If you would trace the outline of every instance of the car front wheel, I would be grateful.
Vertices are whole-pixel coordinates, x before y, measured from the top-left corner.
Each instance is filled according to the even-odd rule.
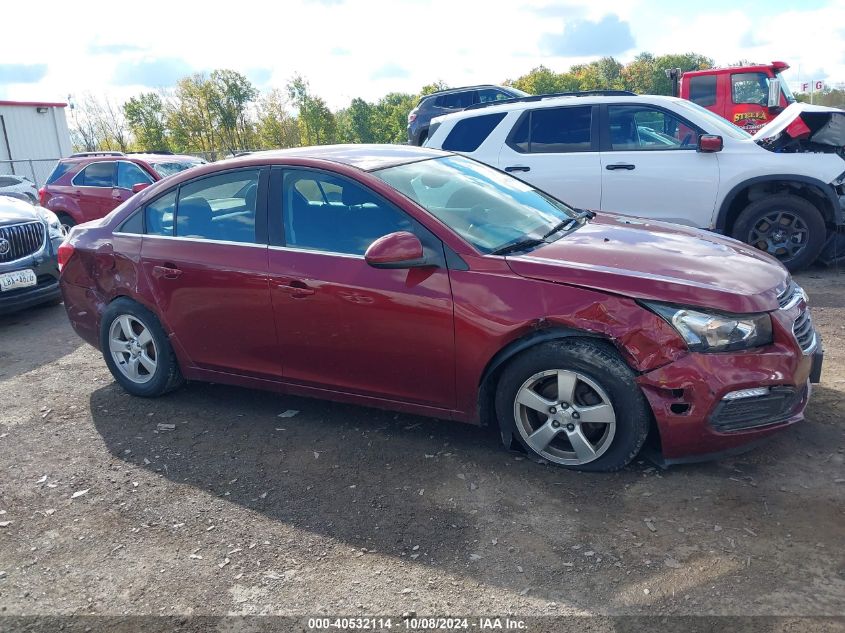
[[[767,197],[750,204],[739,215],[732,231],[732,236],[770,254],[778,259],[791,271],[797,271],[813,263],[823,248],[827,233],[824,218],[815,206],[803,198],[787,194],[780,194]]]
[[[648,434],[651,416],[647,401],[634,381],[635,375],[611,346],[603,342],[584,339],[566,339],[536,346],[519,355],[505,369],[497,386],[496,411],[500,424],[505,425],[529,453],[540,459],[572,469],[588,471],[613,471],[623,468],[638,454]]]
[[[101,348],[107,366],[118,383],[132,395],[143,397],[154,397],[162,395],[180,386],[184,381],[168,338],[155,315],[140,304],[125,298],[120,298],[111,303],[102,315],[100,340]]]

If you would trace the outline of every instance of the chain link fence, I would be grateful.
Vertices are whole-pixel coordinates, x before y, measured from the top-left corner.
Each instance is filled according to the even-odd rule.
[[[0,175],[14,175],[28,178],[36,187],[40,187],[45,184],[47,179],[57,164],[59,158],[45,158],[38,159],[0,160]]]

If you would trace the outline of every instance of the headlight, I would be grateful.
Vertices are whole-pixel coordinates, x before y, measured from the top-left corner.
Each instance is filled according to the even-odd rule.
[[[57,239],[65,237],[65,231],[57,215],[51,211],[42,207],[38,207],[38,213],[41,218],[47,225],[50,239]]]
[[[719,352],[752,348],[772,343],[772,328],[770,315],[766,313],[747,315],[727,315],[704,312],[692,309],[656,303],[646,303],[647,307],[663,318],[675,328],[685,341],[691,351],[702,352]]]

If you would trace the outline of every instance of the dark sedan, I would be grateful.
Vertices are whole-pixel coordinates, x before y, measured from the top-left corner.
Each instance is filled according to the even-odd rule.
[[[65,235],[56,215],[47,210],[10,196],[0,195],[0,314],[11,312],[47,302],[60,301],[59,274],[57,263],[57,251]]]

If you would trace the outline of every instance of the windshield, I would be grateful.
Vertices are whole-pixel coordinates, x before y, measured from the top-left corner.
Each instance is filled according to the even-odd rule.
[[[464,157],[451,156],[426,160],[378,170],[374,174],[422,206],[481,252],[487,254],[526,239],[541,239],[563,222],[578,217],[573,209],[511,176]]]
[[[707,119],[710,127],[716,129],[713,131],[708,130],[709,133],[714,133],[714,131],[738,140],[752,138],[749,133],[709,110],[691,101],[683,100],[679,100],[675,102],[678,106],[692,110],[694,110],[695,114]]]
[[[201,159],[196,159],[192,160],[175,160],[163,162],[157,162],[151,163],[155,171],[163,178],[177,173],[198,165],[205,164],[205,162]]]

